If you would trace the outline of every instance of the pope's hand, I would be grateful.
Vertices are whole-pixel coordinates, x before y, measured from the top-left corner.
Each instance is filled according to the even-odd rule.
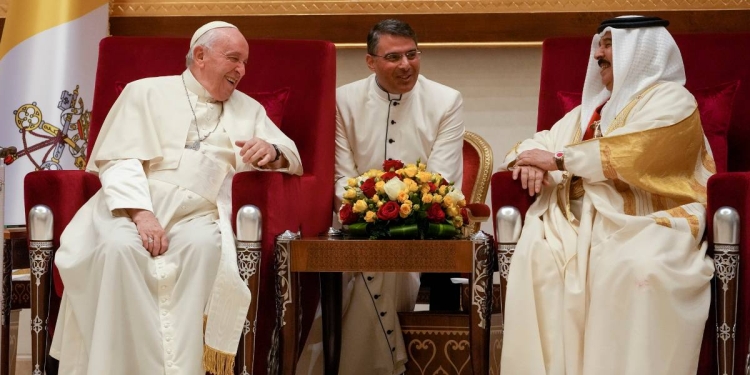
[[[264,167],[273,162],[277,155],[275,149],[271,144],[260,138],[255,137],[247,141],[236,141],[235,143],[238,147],[242,147],[238,154],[241,156],[244,163],[249,163],[257,167]]]
[[[126,209],[135,224],[142,241],[144,248],[154,257],[164,254],[167,250],[168,246],[168,241],[163,228],[158,221],[152,211],[140,209]]]
[[[524,189],[528,189],[529,195],[533,196],[541,191],[542,185],[548,185],[549,183],[546,179],[547,172],[534,166],[525,165],[521,166],[517,165],[513,168],[513,179],[516,180],[520,177],[523,190]]]

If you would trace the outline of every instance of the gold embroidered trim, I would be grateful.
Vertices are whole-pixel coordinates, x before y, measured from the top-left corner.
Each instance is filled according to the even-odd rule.
[[[655,194],[651,194],[652,203],[652,207],[653,211],[663,211],[667,209],[668,207],[665,197]]]
[[[715,162],[713,158],[709,153],[708,150],[704,144],[701,150],[701,162],[703,166],[709,173],[714,174],[717,172]]]
[[[574,200],[579,199],[584,196],[585,190],[583,186],[583,179],[577,176],[574,176],[571,181],[569,195],[570,200]]]
[[[207,345],[204,345],[203,360],[203,369],[213,375],[233,375],[234,371],[235,354],[226,353],[212,348]]]
[[[672,217],[686,220],[690,228],[691,233],[695,239],[697,238],[699,227],[700,222],[698,217],[689,213],[684,207],[679,206],[666,211]]]
[[[613,121],[607,129],[605,135],[609,134],[615,130],[620,128],[624,126],[627,119],[629,115],[632,110],[641,99],[649,92],[660,85],[662,83],[656,83],[643,91],[639,94],[632,100],[631,100],[621,112],[616,115]]]
[[[654,217],[653,219],[655,220],[656,224],[669,228],[672,228],[671,220],[669,218],[663,217]]]

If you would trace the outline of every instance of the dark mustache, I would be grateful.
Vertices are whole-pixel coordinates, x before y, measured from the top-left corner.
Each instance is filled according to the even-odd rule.
[[[601,59],[598,59],[598,63],[599,67],[602,67],[602,64],[606,63],[610,66],[613,65],[609,61],[603,58],[599,58]]]

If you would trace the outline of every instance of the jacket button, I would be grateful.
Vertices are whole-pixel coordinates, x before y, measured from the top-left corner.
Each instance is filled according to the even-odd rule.
[[[391,120],[390,124],[391,122],[391,126],[392,125],[396,124],[396,121],[395,120]]]
[[[392,347],[391,350],[393,352],[395,352],[396,348],[394,347]]]
[[[387,333],[388,335],[392,334],[393,330],[387,330]]]
[[[380,315],[382,317],[386,315],[386,312],[381,312]]]
[[[393,106],[396,106],[400,104],[399,102],[395,101],[393,102]]]
[[[372,281],[373,279],[373,277],[372,276],[368,276],[367,279],[368,281]]]
[[[379,299],[380,296],[381,295],[378,294],[374,295],[375,300],[376,299]]]
[[[389,143],[393,143],[396,141],[392,139],[389,139],[388,141]]]

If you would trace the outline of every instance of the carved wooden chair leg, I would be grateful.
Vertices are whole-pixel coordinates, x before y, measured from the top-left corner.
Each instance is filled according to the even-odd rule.
[[[716,289],[714,294],[717,320],[717,359],[719,374],[734,374],[737,311],[738,285],[738,279],[740,255],[739,243],[740,233],[740,219],[736,210],[730,207],[720,207],[714,215],[714,260],[716,268]]]
[[[521,234],[522,224],[521,214],[517,208],[510,206],[503,206],[498,211],[496,215],[496,233],[498,266],[500,275],[500,285],[501,291],[500,300],[502,305],[501,310],[504,317],[505,300],[509,270],[512,257]]]
[[[260,276],[262,228],[262,216],[260,210],[254,205],[245,205],[238,211],[236,220],[237,240],[236,245],[237,251],[239,272],[251,292],[251,300],[236,362],[236,373],[240,375],[248,375],[253,371],[255,343]]]
[[[272,340],[272,345],[269,357],[268,374],[294,375],[296,370],[296,363],[299,352],[298,343],[300,332],[300,326],[299,285],[297,277],[290,270],[290,260],[291,242],[301,237],[297,234],[288,230],[276,238],[275,259],[277,321]]]
[[[47,325],[50,285],[50,269],[53,252],[53,219],[52,212],[48,206],[38,205],[33,207],[29,213],[28,221],[29,239],[29,253],[31,269],[31,320],[32,364],[33,368],[32,375],[40,375],[44,373],[45,363],[48,351],[47,340]]]

